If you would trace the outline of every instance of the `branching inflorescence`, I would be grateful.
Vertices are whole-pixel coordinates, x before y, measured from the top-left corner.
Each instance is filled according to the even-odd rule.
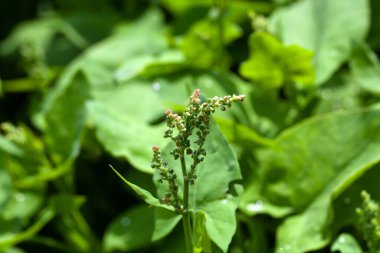
[[[158,181],[162,183],[167,181],[169,190],[161,199],[161,203],[173,206],[177,213],[182,213],[187,212],[188,186],[193,184],[197,178],[196,171],[197,167],[204,159],[207,151],[203,148],[206,138],[210,131],[210,118],[212,113],[214,113],[217,107],[224,111],[231,106],[233,102],[240,102],[244,100],[245,95],[238,95],[209,98],[203,103],[200,98],[200,90],[196,89],[190,98],[190,102],[188,106],[185,110],[182,115],[172,112],[169,108],[166,112],[166,121],[169,129],[165,131],[164,137],[169,138],[175,143],[175,147],[170,153],[175,160],[180,159],[184,183],[184,190],[183,203],[180,203],[178,196],[178,186],[176,182],[177,176],[174,172],[174,170],[169,168],[167,163],[162,160],[160,150],[158,146],[153,146],[153,158],[151,164],[152,168],[158,170],[160,177]],[[192,162],[188,170],[186,168],[185,159],[185,155],[191,156]],[[195,130],[196,138],[193,145],[190,143],[190,137]]]

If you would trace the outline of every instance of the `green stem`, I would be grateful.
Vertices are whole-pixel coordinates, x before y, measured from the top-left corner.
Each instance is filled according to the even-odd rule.
[[[183,204],[183,211],[182,215],[184,230],[186,245],[187,253],[193,253],[192,238],[191,226],[190,221],[190,217],[188,212],[189,192],[189,181],[187,173],[184,155],[184,151],[182,151],[180,156],[182,172],[184,180]]]
[[[101,246],[99,242],[95,236],[92,232],[87,222],[80,211],[76,210],[71,213],[72,217],[75,222],[78,229],[84,238],[90,243],[91,247],[91,252],[95,253],[97,252],[101,252]]]

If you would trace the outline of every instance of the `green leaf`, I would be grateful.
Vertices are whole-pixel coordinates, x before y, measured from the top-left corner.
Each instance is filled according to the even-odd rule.
[[[277,232],[278,239],[276,252],[287,249],[295,253],[318,249],[324,246],[329,242],[331,234],[326,229],[331,225],[331,201],[338,196],[349,186],[376,163],[380,161],[380,156],[378,152],[380,146],[379,121],[380,111],[376,109],[353,112],[329,114],[322,117],[317,117],[301,124],[295,126],[282,133],[276,140],[277,144],[270,150],[265,151],[261,154],[259,162],[264,165],[262,169],[262,178],[261,193],[264,197],[263,206],[267,201],[274,205],[296,211],[301,213],[286,219],[280,226]]]
[[[215,123],[211,123],[211,130],[204,147],[207,151],[207,155],[204,162],[197,167],[197,178],[194,185],[190,187],[189,210],[196,215],[201,211],[205,216],[205,227],[208,235],[213,242],[224,252],[226,252],[236,229],[236,220],[235,213],[239,196],[243,188],[235,182],[241,178],[240,169],[235,156],[230,147]],[[163,151],[162,155],[164,161],[168,162],[170,168],[173,168],[178,177],[179,196],[183,196],[183,178],[179,161],[174,159],[169,153],[173,148],[174,143],[170,143]],[[158,191],[158,195],[163,196],[168,190],[166,185],[157,182],[159,175],[155,172],[155,181]],[[190,158],[188,155],[185,160],[188,167],[191,162]]]
[[[110,165],[110,166],[112,169],[118,176],[120,178],[130,187],[143,199],[146,203],[156,207],[161,207],[165,209],[173,211],[175,209],[171,207],[166,205],[161,204],[159,200],[156,198],[149,192],[143,189],[136,185],[131,183],[127,180],[115,169]]]
[[[352,235],[344,233],[342,234],[339,235],[339,236],[332,245],[331,248],[332,251],[338,251],[342,253],[361,253],[363,252],[355,238]]]
[[[156,241],[164,237],[172,231],[177,224],[181,219],[180,215],[174,213],[174,208],[170,206],[161,204],[159,200],[156,198],[149,192],[143,189],[138,186],[131,183],[127,180],[115,169],[110,165],[110,166],[115,173],[130,187],[148,204],[156,207],[154,213],[154,221],[152,221],[154,227],[151,232],[149,237],[149,241]],[[111,247],[112,245],[115,242],[111,242]],[[148,226],[152,228],[152,225]],[[127,234],[122,236],[128,236]]]
[[[102,106],[107,109],[114,111],[115,115],[119,113],[120,117],[124,117],[147,126],[153,119],[164,114],[166,108],[162,103],[159,95],[154,89],[154,83],[148,81],[137,79],[134,80],[102,89],[97,89],[92,92],[94,102]]]
[[[165,237],[167,235],[174,229],[180,220],[181,220],[182,216],[163,208],[155,208],[154,213],[154,231],[152,236],[152,240],[155,241]]]
[[[302,0],[285,7],[276,9],[272,15],[271,20],[271,27],[273,32],[286,44],[295,44],[314,52],[314,64],[316,71],[316,84],[323,84],[350,56],[352,41],[359,41],[365,38],[369,28],[369,8],[367,0]]]
[[[221,25],[215,20],[202,20],[193,25],[189,32],[185,36],[182,41],[181,48],[187,60],[190,65],[199,68],[211,68],[217,65],[228,65],[224,56],[225,52],[223,47],[239,37],[240,37],[242,32],[239,26],[231,22],[232,21],[223,20]]]
[[[158,54],[146,55],[139,56],[138,58],[130,58],[126,60],[120,68],[116,71],[115,75],[117,81],[122,82],[127,81],[139,75],[146,77],[158,75],[159,76],[172,73],[180,70],[185,68],[185,59],[181,51],[172,49],[164,50]]]
[[[352,77],[352,75],[347,71],[342,70],[333,75],[332,78],[323,85],[320,90],[320,95],[321,99],[316,107],[315,114],[322,114],[342,110],[348,111],[357,109],[361,107],[362,103],[361,96],[362,90]]]
[[[13,189],[9,199],[6,204],[2,210],[0,217],[2,217],[8,220],[17,219],[26,220],[29,218],[40,208],[44,198],[43,191],[20,191]]]
[[[145,205],[140,205],[131,208],[116,217],[111,223],[108,227],[105,233],[103,242],[103,246],[106,252],[111,252],[116,250],[121,251],[131,251],[143,248],[147,246],[151,243],[151,239],[153,234],[154,226],[154,209],[150,208]]]
[[[69,158],[71,159],[77,156],[80,150],[81,137],[85,122],[86,111],[85,110],[85,102],[89,97],[89,90],[88,83],[80,68],[71,68],[60,79],[60,83],[57,84],[57,88],[51,93],[45,101],[41,112],[35,116],[35,122],[44,132],[44,139],[53,159],[56,163],[60,163]]]
[[[116,157],[124,157],[137,169],[146,173],[153,173],[150,164],[152,153],[151,147],[155,144],[161,145],[167,141],[162,138],[163,126],[150,126],[142,120],[148,116],[150,116],[141,112],[140,118],[135,118],[131,115],[119,112],[116,108],[114,110],[112,107],[108,108],[100,103],[93,101],[87,104],[90,119],[96,128],[96,135],[99,140],[104,146],[106,150]],[[133,108],[137,109],[135,106],[143,105],[145,103],[137,102]]]
[[[83,37],[68,23],[61,19],[53,17],[54,18],[47,18],[30,21],[21,24],[16,27],[12,33],[2,44],[0,54],[9,54],[14,52],[20,49],[27,49],[21,47],[29,47],[29,49],[36,49],[38,53],[44,52],[52,41],[55,35],[60,33],[64,35],[64,37],[74,45],[80,48],[86,47],[87,43]]]
[[[25,155],[22,149],[6,138],[1,135],[0,136],[0,151],[8,154],[13,156],[20,157]]]
[[[376,95],[380,95],[380,66],[379,61],[375,53],[364,43],[356,43],[351,56],[349,63],[350,63],[350,67],[354,81],[362,87],[363,89]]]
[[[132,59],[138,59],[145,55],[154,55],[159,53],[168,46],[167,45],[163,32],[162,25],[162,13],[157,9],[150,9],[141,16],[141,18],[132,23],[125,23],[120,25],[114,29],[112,36],[98,43],[86,51],[86,54],[82,57],[87,61],[97,63],[112,69],[119,67],[127,59],[132,70],[135,69]],[[127,65],[124,65],[124,69],[126,70]]]
[[[295,45],[289,46],[285,46],[279,42],[276,38],[265,32],[257,32],[250,36],[250,57],[247,61],[243,62],[240,68],[240,72],[243,76],[248,78],[257,83],[263,87],[273,88],[277,88],[281,87],[285,84],[290,82],[304,86],[307,86],[313,83],[314,79],[314,71],[311,62],[312,56],[312,52]]]

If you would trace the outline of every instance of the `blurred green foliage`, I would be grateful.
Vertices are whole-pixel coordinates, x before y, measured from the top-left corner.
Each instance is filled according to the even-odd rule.
[[[213,131],[207,143],[210,153],[203,166],[204,173],[193,196],[194,240],[197,252],[269,253],[336,252],[368,252],[366,239],[360,231],[355,209],[361,206],[360,191],[367,191],[375,203],[380,201],[378,188],[380,152],[380,69],[379,65],[380,43],[379,0],[111,0],[78,1],[70,0],[16,0],[0,2],[0,229],[0,252],[10,253],[61,252],[95,253],[99,252],[185,252],[181,226],[177,226],[179,219],[168,210],[145,206],[137,194],[151,198],[152,205],[157,204],[162,188],[154,182],[150,162],[152,145],[166,146],[163,136],[165,108],[181,113],[193,89],[199,88],[205,97],[222,96],[229,94],[247,94],[246,101],[230,111],[215,114]],[[128,189],[110,168],[109,163],[117,168],[135,189]],[[234,194],[229,194],[233,185],[238,185]]]

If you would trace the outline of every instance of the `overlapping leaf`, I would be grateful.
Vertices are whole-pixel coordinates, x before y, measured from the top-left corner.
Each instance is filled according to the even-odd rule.
[[[369,8],[367,0],[336,0],[332,1],[326,0],[301,0],[283,8],[276,9],[272,15],[271,20],[272,31],[286,44],[295,44],[314,52],[314,64],[316,71],[316,80],[317,84],[322,84],[349,58],[351,50],[352,40],[360,41],[365,38],[369,28]]]
[[[352,73],[352,75],[357,84],[365,90],[369,92],[373,93],[380,96],[380,66],[379,61],[375,53],[371,51],[369,47],[363,43],[356,43],[353,49],[352,55],[350,59],[350,66]]]
[[[314,79],[314,70],[311,64],[312,52],[295,45],[289,46],[284,46],[274,37],[267,33],[261,32],[257,32],[251,35],[249,43],[251,56],[247,61],[243,62],[240,68],[240,72],[243,76],[248,78],[262,86],[269,88],[278,88],[288,83],[293,83],[303,86],[307,86],[313,83]]]
[[[319,248],[327,244],[330,239],[330,234],[327,229],[331,223],[331,200],[337,196],[353,182],[380,160],[380,156],[377,151],[380,147],[380,136],[378,132],[380,110],[375,109],[350,113],[336,113],[312,120],[288,130],[277,138],[277,143],[272,150],[268,150],[261,155],[262,170],[263,174],[261,192],[264,198],[264,206],[268,202],[286,210],[284,214],[292,210],[301,213],[287,218],[279,228],[278,232],[277,253],[289,248],[293,252],[302,252]],[[255,203],[253,198],[250,203]]]

